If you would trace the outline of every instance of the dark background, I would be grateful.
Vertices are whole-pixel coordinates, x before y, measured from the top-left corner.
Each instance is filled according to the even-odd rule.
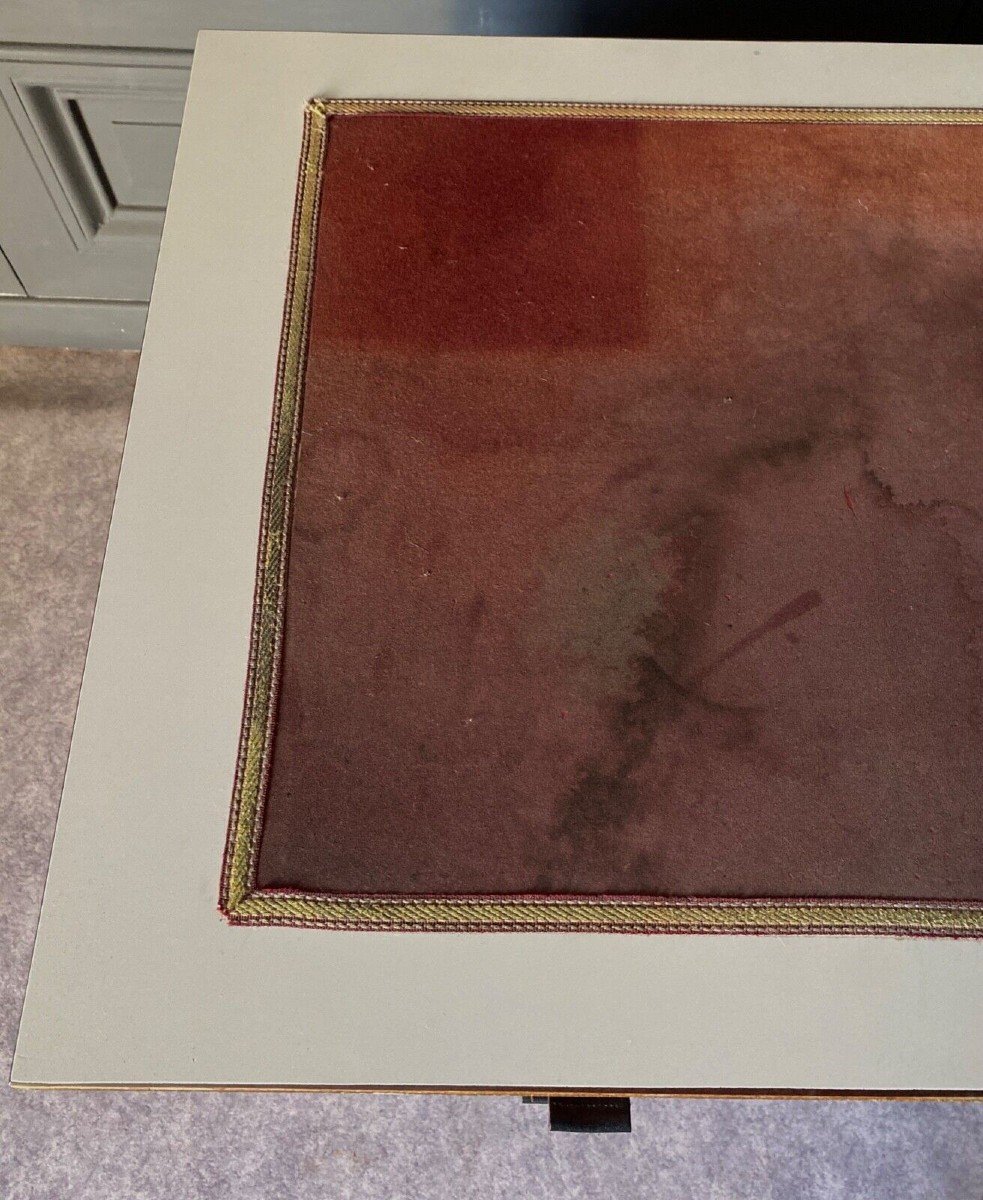
[[[978,0],[937,0],[933,3],[868,3],[840,0],[815,5],[807,0],[749,0],[745,3],[700,3],[695,0],[584,0],[572,6],[564,33],[572,36],[742,40],[900,42],[921,43],[983,43],[983,3]]]

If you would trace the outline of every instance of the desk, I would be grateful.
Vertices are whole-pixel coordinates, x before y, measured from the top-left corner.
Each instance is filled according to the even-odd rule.
[[[695,104],[972,107],[983,105],[983,51],[973,47],[889,47],[668,43],[207,33],[199,41],[13,1076],[19,1085],[461,1089],[740,1092],[963,1093],[983,1088],[983,944],[972,939],[551,934],[405,934],[227,926],[217,911],[217,882],[233,778],[248,648],[256,541],[288,259],[303,106],[311,96],[504,99]]]

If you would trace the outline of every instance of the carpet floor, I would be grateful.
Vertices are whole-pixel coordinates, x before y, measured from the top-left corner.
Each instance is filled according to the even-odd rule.
[[[13,1091],[3,1083],[0,1087],[0,1196],[5,1200],[280,1200],[346,1196],[382,1199],[646,1197],[677,1200],[975,1200],[983,1199],[983,1103],[635,1100],[632,1136],[549,1134],[545,1107],[509,1098],[198,1093]],[[135,354],[0,349],[0,820],[0,1053],[7,1080],[42,893],[137,361]]]

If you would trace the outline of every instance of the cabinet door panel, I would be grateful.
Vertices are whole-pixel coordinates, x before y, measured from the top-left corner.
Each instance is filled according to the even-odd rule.
[[[24,289],[4,254],[0,250],[0,296],[24,296]]]
[[[0,241],[29,295],[37,297],[145,300],[149,297],[187,84],[187,64],[183,56],[149,54],[149,62],[57,62],[0,62],[0,148],[9,167],[0,203]]]

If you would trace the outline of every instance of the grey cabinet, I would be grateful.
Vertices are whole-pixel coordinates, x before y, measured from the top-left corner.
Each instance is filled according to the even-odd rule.
[[[200,28],[229,28],[447,34],[558,34],[577,31],[574,0],[181,0],[157,5],[141,0],[6,0],[0,4],[0,342],[94,346],[139,346],[151,286],[196,34]]]
[[[125,54],[75,55],[63,61],[0,60],[5,178],[0,193],[0,227],[6,256],[29,296],[40,298],[146,301],[149,295],[180,125],[189,67],[187,56],[160,54],[135,59]]]
[[[0,340],[125,346],[138,344],[149,298],[190,69],[190,54],[184,52],[57,49],[0,49]]]

